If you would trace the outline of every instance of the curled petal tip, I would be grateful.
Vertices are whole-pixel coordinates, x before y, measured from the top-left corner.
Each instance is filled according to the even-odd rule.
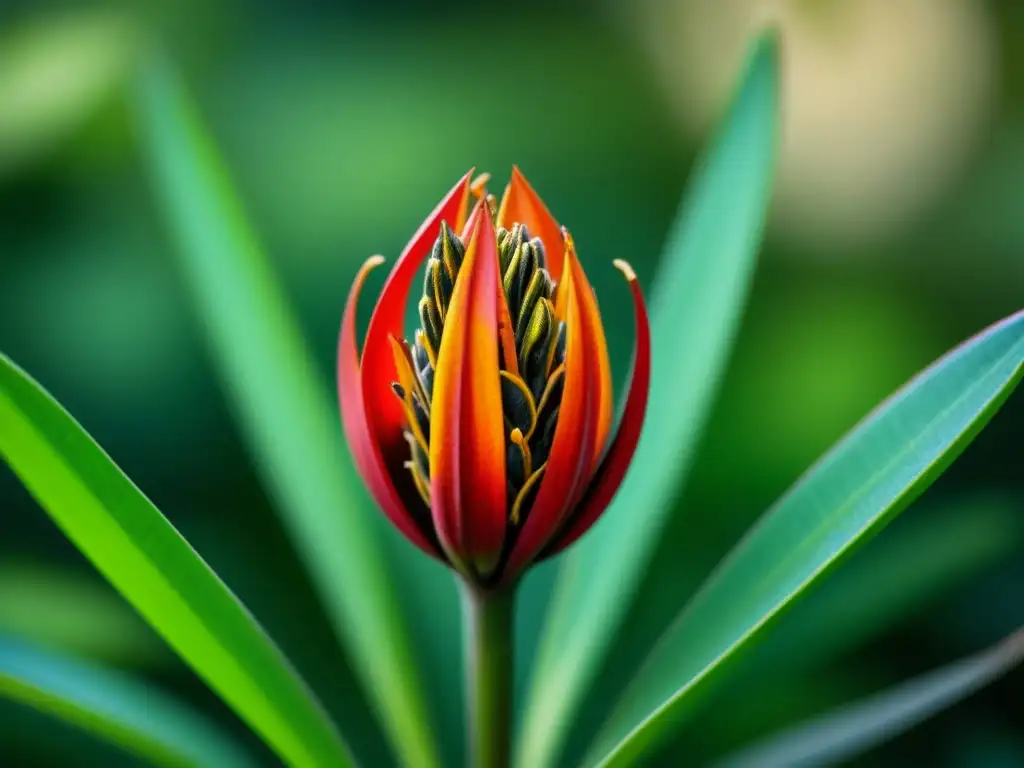
[[[356,301],[361,291],[370,272],[385,263],[386,259],[381,255],[373,255],[365,260],[357,272],[356,276],[350,289],[350,301]],[[354,303],[351,310],[354,312]]]
[[[637,279],[636,273],[627,261],[620,259],[615,259],[613,262],[613,266],[621,272],[627,281],[631,282],[635,282]]]
[[[628,469],[638,442],[646,414],[651,372],[651,336],[646,306],[640,285],[628,264],[618,259],[616,266],[626,275],[633,298],[636,336],[633,369],[618,430],[592,479],[591,483],[568,525],[542,555],[542,559],[558,552],[571,544],[590,528],[613,498]]]
[[[491,179],[491,174],[486,172],[480,174],[470,182],[470,190],[473,196],[478,199],[486,194],[486,187]]]
[[[366,260],[360,268],[352,285],[344,310],[338,350],[338,389],[344,429],[353,458],[371,493],[386,515],[407,538],[426,552],[436,557],[438,552],[417,524],[401,496],[384,455],[381,443],[373,431],[369,418],[370,414],[361,384],[362,370],[356,336],[356,316],[359,296],[368,273],[385,260],[377,254]],[[390,398],[374,401],[390,404]],[[372,351],[372,345],[366,345]]]
[[[469,195],[470,171],[454,185],[419,227],[393,265],[381,291],[367,329],[361,357],[357,354],[355,332],[355,302],[361,282],[369,271],[383,260],[375,256],[363,265],[346,305],[339,349],[339,388],[343,396],[342,407],[348,439],[356,454],[359,468],[382,508],[405,535],[429,552],[434,548],[418,529],[413,515],[422,511],[422,500],[399,462],[391,460],[396,446],[403,447],[406,415],[402,403],[395,397],[385,396],[396,376],[393,350],[387,340],[388,334],[401,337],[407,300],[412,283],[438,235],[441,220],[461,222]]]

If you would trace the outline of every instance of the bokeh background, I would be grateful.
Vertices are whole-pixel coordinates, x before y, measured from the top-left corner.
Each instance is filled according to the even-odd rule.
[[[751,32],[769,16],[783,29],[783,138],[775,200],[749,309],[705,439],[635,610],[588,703],[570,751],[581,748],[631,670],[636,650],[649,644],[705,573],[768,504],[869,408],[947,348],[1021,306],[1024,289],[1024,7],[1008,0],[654,0],[471,2],[163,0],[117,5],[4,1],[0,6],[0,347],[59,398],[250,606],[342,721],[357,722],[366,753],[387,765],[381,732],[351,694],[353,681],[234,427],[139,158],[129,98],[137,58],[157,44],[185,73],[326,373],[331,371],[341,305],[357,266],[372,252],[394,256],[439,196],[471,165],[494,172],[499,187],[517,162],[576,238],[608,321],[616,373],[624,374],[629,354],[628,296],[609,262],[626,257],[648,283],[695,159],[725,104]],[[862,695],[986,645],[1024,621],[1024,398],[1017,395],[934,488],[830,580],[802,613],[833,616],[824,636],[796,610],[664,758],[667,764],[697,764],[781,725]],[[0,631],[139,673],[195,703],[241,735],[243,728],[96,575],[5,468],[0,471]],[[1024,675],[1019,672],[866,758],[868,764],[1024,765]],[[132,764],[73,732],[25,710],[0,707],[0,764]],[[811,639],[829,651],[794,668],[770,664],[772,648]]]

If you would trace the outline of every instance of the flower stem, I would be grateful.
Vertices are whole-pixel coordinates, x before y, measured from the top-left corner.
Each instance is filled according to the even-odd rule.
[[[512,646],[514,587],[495,592],[483,591],[472,585],[463,584],[463,608],[465,625],[469,717],[469,747],[473,768],[507,768],[510,762],[512,702],[513,654]]]

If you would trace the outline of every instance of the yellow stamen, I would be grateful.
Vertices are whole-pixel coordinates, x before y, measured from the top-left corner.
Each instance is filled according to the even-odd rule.
[[[527,480],[514,501],[511,512],[510,519],[513,524],[518,524],[521,510],[527,496],[540,481],[546,467],[546,461]]]
[[[411,348],[405,339],[396,339],[403,349],[409,366],[409,370],[412,374],[412,381],[415,393],[418,397],[419,402],[429,417],[430,412],[430,399],[427,394],[420,376],[415,375],[415,366]]]
[[[530,412],[530,425],[524,437],[525,440],[529,440],[532,436],[536,426],[538,415],[538,411],[532,394],[523,380],[519,377],[504,370],[500,370],[499,374],[502,378],[515,386],[523,394]]]
[[[423,330],[417,330],[415,333],[416,342],[420,344],[423,347],[427,354],[431,367],[436,368],[437,362],[436,353]]]
[[[407,461],[403,464],[410,472],[413,478],[414,484],[422,499],[427,506],[430,507],[430,496],[429,485],[427,481],[423,476],[419,466],[413,461]]]
[[[519,428],[514,428],[510,434],[510,441],[520,450],[524,465],[524,476],[529,477],[532,472],[532,456],[529,447],[523,434]]]
[[[553,395],[554,387],[560,374],[564,377],[565,369],[565,365],[561,364],[553,371],[546,384],[538,405],[538,412],[542,412],[550,399]]]
[[[420,402],[422,409],[426,412],[425,401],[415,395],[418,384],[418,379],[413,373],[411,357],[408,346],[393,336],[388,336],[392,346],[393,358],[404,395],[403,400],[403,408],[409,429],[424,452],[429,454],[428,442],[416,414],[416,401]]]

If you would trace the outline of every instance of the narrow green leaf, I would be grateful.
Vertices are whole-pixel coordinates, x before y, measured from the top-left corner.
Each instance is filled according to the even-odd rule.
[[[820,684],[833,680],[835,670],[842,666],[842,676],[856,675],[842,664],[850,653],[894,629],[910,623],[935,604],[949,598],[994,565],[1011,557],[1020,547],[1024,524],[1016,502],[982,495],[938,507],[920,504],[898,525],[885,530],[869,547],[861,548],[825,577],[822,583],[776,622],[749,653],[741,654],[730,673],[693,714],[692,719],[658,757],[669,764],[692,754],[695,740],[712,755],[730,752],[767,718],[780,727],[834,707],[837,701],[831,688],[826,707],[801,700],[811,691],[810,699],[821,698]],[[798,701],[802,711],[787,720],[785,701]]]
[[[717,768],[803,768],[847,761],[917,725],[980,690],[1024,661],[1024,631],[1019,631],[992,648],[902,684],[894,688],[766,739],[719,763]]]
[[[31,378],[0,353],[0,454],[66,535],[195,671],[289,763],[296,766],[341,766],[350,764],[347,749],[316,700],[246,609],[164,517],[63,408]]]
[[[1010,556],[1020,546],[1023,523],[1017,505],[1007,500],[981,498],[955,504],[953,509],[916,509],[912,526],[887,532],[869,548],[859,551],[826,579],[821,587],[787,614],[754,651],[741,662],[747,669],[771,675],[775,679],[797,671],[818,668],[841,655],[860,646],[937,601],[995,563]]]
[[[0,636],[0,697],[16,701],[68,722],[124,749],[157,766],[227,768],[256,765],[254,761],[223,733],[185,705],[143,682],[114,671],[76,661],[69,657],[49,653]]]
[[[161,640],[120,597],[92,573],[80,573],[52,565],[15,560],[0,564],[0,633],[31,642],[36,645],[120,666],[164,666],[177,661]]]
[[[728,358],[749,289],[767,211],[778,129],[778,43],[774,34],[767,34],[755,44],[739,91],[711,151],[698,170],[667,245],[650,300],[654,362],[648,416],[633,465],[620,492],[598,526],[566,556],[560,570],[538,658],[518,756],[523,767],[556,764],[576,710],[625,615],[685,475]]]
[[[285,524],[312,575],[338,636],[346,643],[355,667],[403,762],[411,766],[433,766],[439,762],[405,624],[379,536],[381,517],[363,501],[365,493],[346,453],[338,415],[300,333],[299,328],[213,146],[180,82],[171,69],[159,60],[149,60],[139,79],[136,104],[143,152],[172,231],[178,241],[177,253],[211,344],[235,414],[280,509]]]
[[[1002,404],[1024,374],[1024,310],[992,326],[950,352],[912,380],[845,437],[770,509],[731,552],[661,639],[601,733],[591,756],[601,765],[626,765],[652,746],[686,715],[687,705],[736,650],[750,641],[767,623],[858,544],[876,532],[920,494],[953,461]]]

